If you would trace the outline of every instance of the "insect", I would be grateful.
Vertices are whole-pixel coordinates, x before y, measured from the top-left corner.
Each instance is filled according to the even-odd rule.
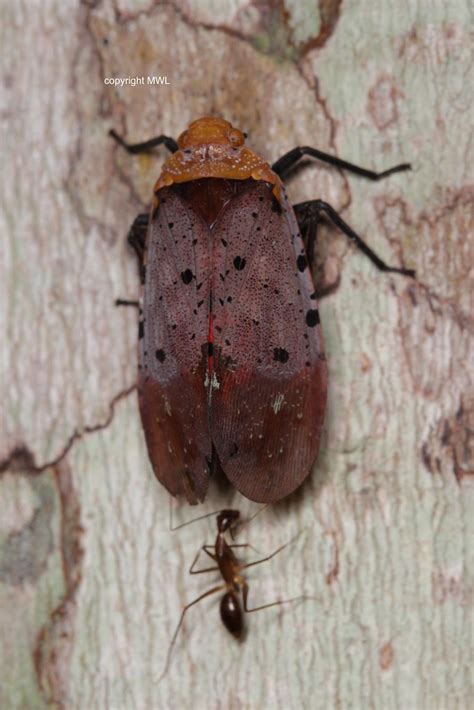
[[[326,403],[327,373],[315,288],[311,274],[316,229],[322,215],[334,223],[380,270],[414,276],[413,270],[387,266],[327,203],[317,199],[290,207],[281,178],[304,156],[313,157],[375,181],[411,167],[405,163],[376,174],[309,147],[297,147],[271,165],[245,145],[246,135],[221,118],[205,117],[192,122],[176,141],[165,135],[131,146],[112,130],[113,138],[130,153],[146,152],[163,143],[172,154],[165,163],[156,184],[150,213],[137,216],[128,237],[138,256],[143,287],[139,316],[139,405],[148,451],[155,475],[173,496],[184,494],[191,505],[205,498],[211,473],[221,470],[244,497],[263,503],[274,502],[292,493],[309,474],[317,456]]]
[[[184,607],[170,644],[164,669],[159,679],[163,678],[168,669],[176,641],[187,611],[193,606],[210,595],[220,592],[224,592],[220,604],[220,617],[226,629],[237,639],[241,639],[244,631],[244,612],[249,613],[292,602],[318,598],[307,595],[302,595],[289,599],[279,600],[252,608],[248,608],[248,599],[249,587],[243,571],[271,559],[291,544],[294,540],[289,541],[264,558],[248,563],[241,563],[232,551],[236,548],[252,547],[249,543],[229,544],[224,537],[228,531],[234,541],[234,532],[240,520],[240,511],[232,509],[221,510],[217,515],[217,534],[214,545],[203,545],[197,553],[189,570],[189,574],[198,574],[214,572],[219,572],[222,577],[223,583],[213,587],[202,594]],[[195,567],[202,550],[217,564],[214,566],[196,570]],[[200,520],[216,513],[212,513],[201,516],[195,520]]]

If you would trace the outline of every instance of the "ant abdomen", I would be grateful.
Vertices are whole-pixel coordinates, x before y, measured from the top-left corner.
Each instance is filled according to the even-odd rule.
[[[228,592],[221,598],[220,613],[222,621],[225,626],[232,635],[237,638],[241,637],[243,630],[243,615],[238,598],[236,596],[233,592]]]

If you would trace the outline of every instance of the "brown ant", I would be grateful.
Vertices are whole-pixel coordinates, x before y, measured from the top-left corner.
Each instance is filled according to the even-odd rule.
[[[304,595],[284,600],[280,600],[252,608],[248,608],[248,598],[249,588],[245,577],[241,572],[246,569],[262,563],[271,559],[294,541],[293,539],[286,543],[264,558],[248,563],[242,564],[234,554],[233,548],[246,547],[253,547],[249,543],[235,544],[228,544],[225,538],[225,533],[229,532],[233,541],[235,529],[240,519],[240,511],[231,509],[226,509],[217,513],[217,535],[214,545],[204,545],[199,549],[189,570],[189,574],[198,574],[219,571],[222,577],[223,583],[208,590],[184,607],[169,647],[165,667],[159,679],[160,681],[167,672],[176,640],[187,611],[193,606],[205,598],[215,593],[226,590],[220,602],[220,616],[225,627],[235,638],[241,639],[244,628],[244,621],[243,612],[248,613],[299,600],[318,598]],[[194,569],[202,550],[218,565],[202,569]],[[199,517],[191,522],[215,515],[215,512]],[[178,526],[173,529],[189,524],[189,522]],[[242,597],[243,606],[241,603],[240,593]],[[267,507],[266,505],[257,514]]]

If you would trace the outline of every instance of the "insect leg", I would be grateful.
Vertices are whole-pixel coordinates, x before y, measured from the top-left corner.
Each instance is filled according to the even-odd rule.
[[[259,564],[269,560],[276,556],[280,552],[287,547],[293,543],[301,533],[298,533],[295,537],[277,549],[269,555],[259,560],[241,566],[241,569],[245,569]]]
[[[415,278],[415,270],[389,266],[369,247],[339,215],[329,204],[321,200],[313,200],[295,205],[294,208],[299,224],[308,225],[313,222],[318,223],[320,214],[323,213],[356,245],[358,249],[364,253],[380,271],[398,273]]]
[[[354,173],[370,180],[377,181],[385,178],[394,173],[410,170],[412,166],[408,163],[403,163],[390,168],[381,172],[377,172],[364,168],[358,166],[341,159],[308,146],[297,147],[285,154],[272,165],[272,170],[281,177],[286,173],[304,156],[309,156],[329,164]]]
[[[197,570],[193,570],[202,551],[204,551],[212,560],[216,561],[216,556],[210,551],[215,549],[215,545],[207,545],[202,546],[198,551],[191,566],[189,570],[189,574],[196,574],[213,571],[217,571],[220,567],[214,567]],[[230,548],[245,548],[249,547],[256,552],[258,551],[249,543],[242,543],[240,544],[234,544],[227,546]]]
[[[137,216],[131,226],[126,239],[135,252],[140,264],[144,261],[143,260],[146,242],[146,236],[149,220],[149,216],[146,212]]]
[[[242,543],[240,544],[232,544],[228,545],[228,548],[249,548],[255,552],[255,553],[259,553],[260,551],[251,544],[249,543]],[[213,550],[215,546],[210,546],[208,547],[212,547]]]
[[[207,591],[191,602],[184,607],[177,626],[170,644],[164,669],[157,682],[161,682],[167,671],[168,670],[174,646],[180,629],[184,620],[185,615],[189,608],[196,604],[205,598],[226,588],[226,585],[219,585]]]
[[[254,546],[249,543],[244,543],[242,544],[232,544],[227,546],[230,548],[249,548],[253,550],[254,552],[258,552],[258,551]]]
[[[215,547],[216,546],[207,544],[208,545],[204,545],[201,549],[212,559],[215,560],[217,559],[215,555],[211,552],[209,551],[215,549]]]
[[[251,517],[238,523],[237,526],[237,531],[239,534],[243,527],[247,525],[251,522],[265,510],[269,507],[269,503],[262,505]]]
[[[139,306],[139,301],[137,300],[120,299],[116,299],[115,301],[115,305],[118,306],[128,306],[138,308]]]
[[[308,595],[302,595],[295,597],[283,600],[279,600],[256,607],[250,609],[247,605],[248,601],[248,595],[249,591],[248,584],[245,582],[242,587],[244,611],[247,613],[265,609],[271,607],[288,603],[293,602],[305,600],[311,600],[309,599],[320,601],[317,597],[312,596]]]
[[[146,241],[146,234],[148,226],[149,216],[148,214],[138,214],[129,230],[127,237],[128,242],[135,252],[138,262],[140,281],[143,285],[145,276],[144,267],[144,256]],[[138,308],[140,303],[136,300],[120,299],[116,299],[115,304],[117,306],[132,306]]]
[[[135,252],[138,262],[140,281],[143,285],[145,275],[143,266],[146,238],[146,234],[149,218],[148,214],[139,214],[135,219],[130,228],[127,237],[128,242]],[[132,306],[138,308],[140,303],[136,300],[120,299],[116,299],[115,304],[117,306]]]
[[[176,152],[178,149],[178,145],[174,139],[165,135],[161,135],[146,141],[134,144],[129,144],[118,134],[112,129],[111,129],[108,134],[128,152],[134,154],[148,152],[154,148],[162,144],[172,153]]]
[[[219,568],[218,566],[198,570],[194,570],[194,566],[195,566],[200,555],[203,550],[214,560],[216,559],[214,555],[209,552],[208,548],[212,548],[215,546],[205,545],[199,549],[189,570],[189,574],[196,574],[213,571],[217,571]]]
[[[301,218],[295,210],[300,230],[305,248],[306,255],[310,268],[312,268],[314,263],[314,254],[317,237],[317,229],[319,222],[319,216],[315,214],[313,218],[307,219],[304,214]]]

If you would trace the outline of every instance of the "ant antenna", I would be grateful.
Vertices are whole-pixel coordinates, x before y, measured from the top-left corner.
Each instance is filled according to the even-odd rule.
[[[170,502],[169,509],[169,528],[171,531],[175,531],[193,523],[210,517],[215,516],[224,511],[226,509],[217,510],[197,517],[179,524],[173,527],[172,512],[172,498],[170,495],[169,502]]]
[[[270,503],[269,503],[262,505],[254,514],[247,519],[242,521],[237,524],[238,531],[240,532],[240,530],[252,521],[265,510],[269,507]],[[230,530],[232,539],[234,539],[234,537],[231,530]]]

